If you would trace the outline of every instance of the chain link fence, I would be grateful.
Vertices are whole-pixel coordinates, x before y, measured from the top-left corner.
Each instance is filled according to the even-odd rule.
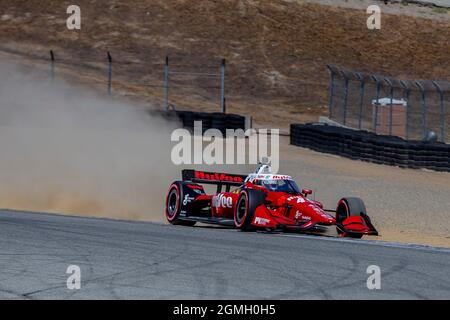
[[[171,103],[170,96],[170,92],[181,87],[189,87],[196,86],[200,89],[209,91],[210,100],[217,101],[220,106],[220,112],[225,113],[225,59],[222,59],[220,65],[214,66],[207,66],[205,71],[205,67],[193,71],[182,65],[178,65],[172,66],[169,62],[169,57],[166,56],[164,68],[164,108],[167,112],[171,106],[177,108]],[[211,99],[211,92],[213,97]]]
[[[440,142],[450,142],[450,116],[447,110],[450,104],[450,82],[423,80],[399,80],[388,77],[346,70],[332,65],[326,65],[330,73],[329,114],[330,119],[349,127],[362,130],[366,130],[381,134],[399,136],[408,140],[421,140],[430,135],[430,132],[434,132]]]
[[[49,63],[49,77],[56,81],[61,73],[70,78],[70,83],[83,83],[83,79],[89,78],[99,89],[104,88],[107,94],[112,95],[119,93],[123,93],[128,96],[151,96],[151,107],[160,110],[174,110],[183,111],[191,110],[226,113],[225,70],[226,59],[215,59],[191,63],[183,57],[175,56],[167,57],[158,61],[148,61],[141,58],[120,53],[115,55],[114,52],[93,50],[88,53],[80,54],[64,50],[38,50],[31,52],[24,52],[0,46],[2,52],[25,57],[31,61]]]

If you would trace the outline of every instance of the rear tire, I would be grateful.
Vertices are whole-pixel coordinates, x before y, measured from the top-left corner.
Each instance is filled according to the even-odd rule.
[[[265,194],[261,191],[250,189],[243,189],[240,194],[234,210],[234,216],[235,226],[243,231],[249,231],[255,228],[250,224],[252,223],[255,211],[258,206],[264,203],[265,199]]]
[[[183,194],[182,182],[177,181],[170,186],[166,200],[166,206],[165,211],[166,217],[169,223],[176,225],[193,226],[197,222],[193,221],[183,220],[179,217],[181,210]]]
[[[345,219],[351,216],[357,216],[368,217],[367,214],[365,205],[362,199],[355,197],[347,197],[349,198],[344,198],[339,201],[338,206],[336,212],[336,223],[342,224]],[[364,235],[360,233],[347,233],[345,236],[347,237],[360,239]],[[340,235],[344,232],[338,228],[336,228],[339,235]]]

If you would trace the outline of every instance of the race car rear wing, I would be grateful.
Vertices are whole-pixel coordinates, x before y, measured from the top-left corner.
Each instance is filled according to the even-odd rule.
[[[211,184],[218,185],[218,192],[220,192],[222,185],[226,186],[228,192],[231,186],[239,186],[243,185],[245,180],[248,176],[244,175],[210,172],[191,170],[193,169],[183,169],[182,172],[182,181],[191,181],[195,183],[206,184]]]

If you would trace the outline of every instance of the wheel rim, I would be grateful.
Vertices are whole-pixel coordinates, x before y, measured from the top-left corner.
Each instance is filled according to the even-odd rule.
[[[168,198],[167,209],[168,215],[169,217],[173,217],[176,213],[176,211],[178,207],[178,194],[176,189],[174,187],[170,193]]]
[[[246,197],[244,196],[239,199],[236,209],[236,217],[238,224],[241,224],[243,219],[245,218],[247,208],[246,203]]]
[[[349,216],[347,208],[347,206],[343,201],[338,207],[338,209],[336,213],[336,218],[337,222],[341,223],[346,218]]]

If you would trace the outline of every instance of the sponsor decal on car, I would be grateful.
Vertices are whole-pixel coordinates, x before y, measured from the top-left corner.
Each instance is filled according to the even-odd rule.
[[[270,221],[270,220],[263,218],[259,217],[255,217],[254,223],[256,224],[263,225],[267,225]]]
[[[287,201],[291,201],[296,199],[297,201],[297,203],[305,203],[306,201],[303,197],[299,196],[290,196],[292,197],[288,197],[287,200]]]
[[[293,179],[289,176],[285,175],[275,175],[270,178],[268,179],[279,180],[291,180]]]
[[[293,180],[292,177],[285,175],[264,174],[251,174],[247,177],[246,181],[250,182],[254,182],[256,180]]]
[[[219,194],[212,197],[212,206],[217,208],[219,207],[228,208],[232,208],[232,201],[233,201],[231,196],[226,196],[223,194]]]
[[[190,195],[185,195],[183,201],[183,205],[188,205],[186,204],[191,202],[196,198],[192,197],[188,196]]]
[[[195,178],[203,180],[220,181],[239,182],[243,182],[244,180],[242,177],[238,176],[231,175],[224,173],[211,173],[199,171],[195,171]]]

